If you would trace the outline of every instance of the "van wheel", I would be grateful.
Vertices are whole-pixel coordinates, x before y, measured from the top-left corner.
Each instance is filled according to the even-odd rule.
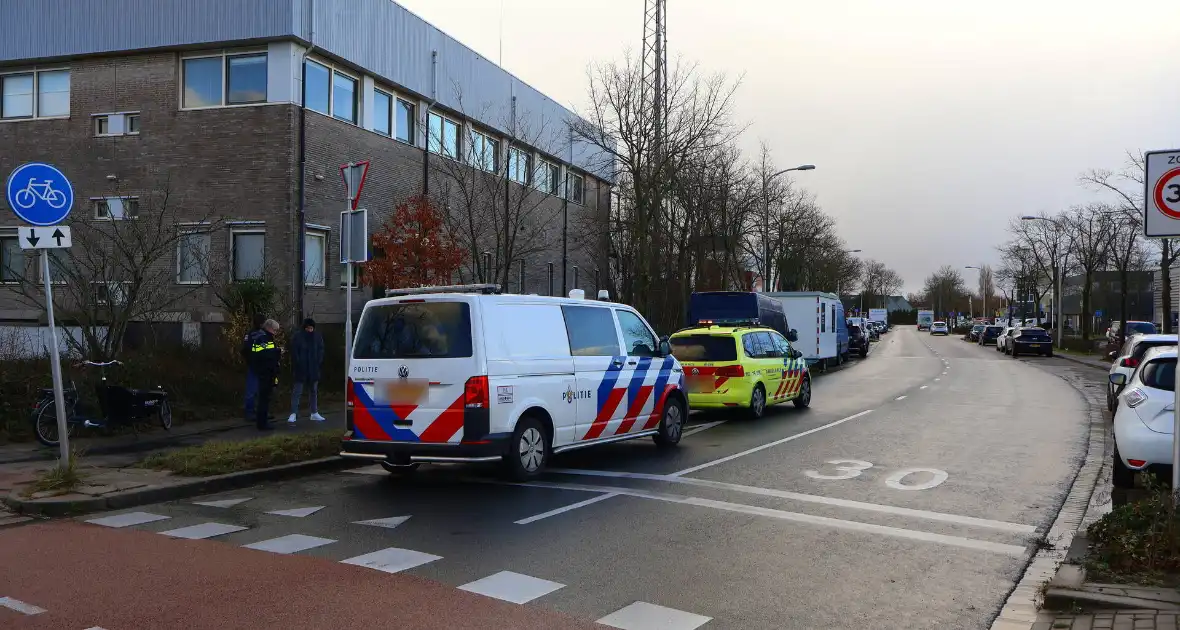
[[[530,416],[524,416],[518,421],[510,442],[509,451],[503,457],[509,476],[518,481],[530,480],[538,477],[545,467],[550,451],[549,437],[540,421]]]
[[[766,394],[762,384],[757,384],[751,396],[751,401],[748,411],[748,415],[753,419],[758,419],[762,417],[765,411],[766,405]]]
[[[394,464],[388,461],[381,461],[380,464],[385,471],[395,476],[407,476],[412,474],[420,467],[421,463],[413,463],[400,465]]]
[[[682,436],[683,427],[685,420],[684,404],[677,399],[669,398],[665,404],[661,420],[656,434],[652,436],[655,443],[662,447],[670,447],[678,444]]]
[[[1131,489],[1135,486],[1135,471],[1129,468],[1123,463],[1116,444],[1113,455],[1112,478],[1112,485],[1114,488]]]
[[[801,389],[799,394],[793,401],[796,408],[804,409],[809,406],[811,399],[811,385],[809,376],[804,378],[801,384]]]

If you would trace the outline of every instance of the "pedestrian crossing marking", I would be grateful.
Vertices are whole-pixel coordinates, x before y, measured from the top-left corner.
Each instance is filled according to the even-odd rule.
[[[299,534],[292,534],[249,544],[243,547],[257,550],[268,551],[284,555],[298,552],[336,542],[337,540]]]
[[[405,549],[392,547],[358,556],[341,561],[342,563],[370,568],[388,573],[396,573],[441,559],[441,556]]]
[[[523,604],[548,594],[564,587],[564,584],[509,571],[501,571],[492,575],[457,587],[462,590],[518,604]]]
[[[644,602],[635,602],[598,620],[597,623],[624,630],[651,630],[657,628],[667,630],[693,630],[702,626],[713,618]]]
[[[140,511],[115,515],[92,519],[85,521],[88,523],[115,528],[120,528],[149,523],[170,518],[171,517],[167,516]]]
[[[250,500],[254,497],[247,497],[245,498],[241,498],[207,501],[195,502],[192,504],[197,505],[221,508],[228,508]]]
[[[373,519],[353,522],[353,524],[367,525],[392,529],[408,520],[411,516],[408,515],[404,516],[399,516],[380,519]]]
[[[204,539],[249,529],[246,527],[235,525],[212,522],[207,522],[199,524],[161,532],[164,535],[178,538],[189,539]]]
[[[301,518],[308,516],[324,508],[326,506],[314,506],[312,507],[296,508],[294,509],[280,510],[265,512],[269,514]]]
[[[0,606],[26,615],[35,615],[47,612],[47,610],[11,597],[0,597]]]

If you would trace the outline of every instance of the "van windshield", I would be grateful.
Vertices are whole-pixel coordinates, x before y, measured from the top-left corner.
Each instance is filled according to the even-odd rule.
[[[669,339],[673,354],[678,360],[688,362],[716,362],[733,361],[737,359],[735,339],[731,336],[707,335],[691,335]]]
[[[399,303],[369,307],[365,311],[358,328],[353,349],[353,357],[357,359],[424,358],[459,358],[472,356],[471,322],[469,304],[462,302],[428,302],[424,303]]]

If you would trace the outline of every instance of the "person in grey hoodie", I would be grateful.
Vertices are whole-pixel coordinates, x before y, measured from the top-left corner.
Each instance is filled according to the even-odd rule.
[[[288,419],[289,424],[296,424],[303,388],[307,388],[309,392],[310,420],[320,423],[326,419],[318,413],[318,382],[321,376],[321,367],[324,355],[324,343],[322,335],[316,329],[316,322],[308,317],[303,323],[303,329],[293,335],[290,344],[290,352],[293,373],[292,392],[292,411]]]

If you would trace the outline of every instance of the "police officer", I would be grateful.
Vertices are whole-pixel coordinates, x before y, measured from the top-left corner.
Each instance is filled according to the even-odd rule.
[[[243,336],[240,352],[243,359],[247,365],[246,385],[244,405],[245,417],[248,420],[255,418],[255,405],[258,389],[258,379],[251,366],[251,351],[253,336],[261,331],[264,323],[267,318],[260,314],[254,314],[252,324],[252,328]]]
[[[250,368],[256,376],[258,383],[258,393],[255,407],[257,428],[262,431],[273,430],[268,421],[271,395],[277,382],[281,350],[275,343],[275,337],[280,331],[280,324],[271,318],[263,323],[261,330],[253,332],[250,338]]]

